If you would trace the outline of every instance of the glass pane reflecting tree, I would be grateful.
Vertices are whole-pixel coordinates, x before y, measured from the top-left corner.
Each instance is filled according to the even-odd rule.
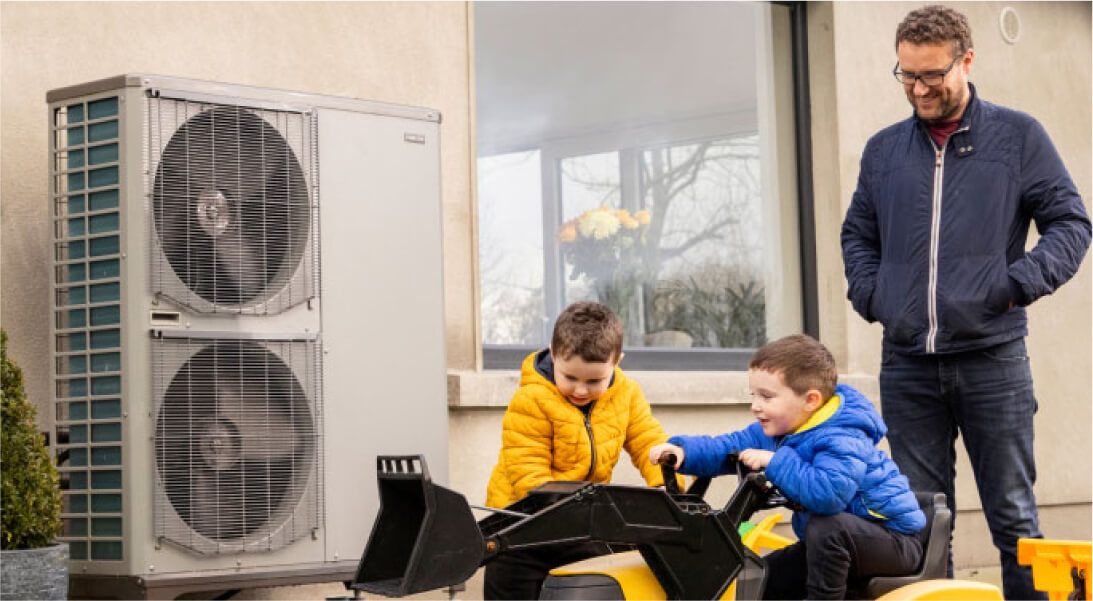
[[[764,248],[760,188],[758,136],[750,135],[642,152],[641,167],[642,203],[652,215],[646,261],[654,277],[644,283],[646,329],[650,332],[673,331],[689,335],[693,347],[756,347],[765,342],[764,292]]]
[[[760,211],[759,152],[756,134],[631,152],[611,153],[568,158],[561,161],[563,218],[557,234],[566,274],[566,302],[590,298],[607,304],[618,314],[626,329],[628,346],[755,347],[765,342],[762,216]],[[639,176],[637,190],[627,191],[621,183],[618,156],[634,158]]]

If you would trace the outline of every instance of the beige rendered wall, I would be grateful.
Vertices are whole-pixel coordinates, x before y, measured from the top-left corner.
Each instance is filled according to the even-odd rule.
[[[51,250],[47,217],[46,90],[117,75],[142,72],[333,95],[436,108],[442,113],[442,165],[447,331],[447,347],[451,366],[474,367],[470,178],[469,163],[469,62],[466,3],[459,2],[76,2],[3,2],[0,6],[0,105],[3,127],[0,133],[0,239],[2,243],[0,321],[10,335],[11,354],[24,367],[28,393],[44,416],[49,399],[49,275]]]
[[[890,73],[895,62],[894,30],[907,12],[923,4],[907,2],[826,2],[809,4],[810,63],[821,324],[822,338],[837,349],[843,372],[875,377],[879,370],[881,327],[862,320],[846,302],[838,230],[856,184],[861,150],[869,137],[883,127],[910,116],[912,108]],[[976,55],[970,78],[984,99],[1033,114],[1047,129],[1089,209],[1091,189],[1091,24],[1090,3],[1023,3],[975,2],[950,4],[969,16]],[[1091,276],[1088,256],[1074,279],[1056,293],[1035,303],[1029,310],[1030,332],[1028,343],[1039,408],[1036,419],[1037,497],[1047,538],[1090,539],[1091,453],[1089,430],[1091,419]],[[959,559],[970,565],[983,565],[998,561],[980,516],[961,517],[955,544]],[[957,468],[959,508],[968,510],[980,507],[968,460],[962,449]],[[1016,8],[1022,30],[1016,44],[1006,43],[1000,34],[999,19],[1003,6]]]

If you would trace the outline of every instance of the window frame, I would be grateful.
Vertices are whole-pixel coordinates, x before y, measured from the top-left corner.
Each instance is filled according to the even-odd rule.
[[[562,219],[561,178],[561,161],[567,158],[610,152],[619,153],[621,199],[636,197],[639,192],[638,169],[641,153],[650,148],[679,145],[755,133],[754,128],[743,125],[754,122],[754,110],[749,109],[715,117],[705,117],[672,124],[646,126],[620,132],[543,142],[536,148],[498,149],[497,154],[538,150],[540,154],[544,275],[543,290],[545,315],[557,315],[564,307],[564,267],[555,231]],[[812,169],[811,121],[809,109],[806,2],[785,2],[773,1],[773,5],[788,7],[789,11],[794,113],[794,129],[801,288],[802,330],[819,339],[818,298],[816,267],[816,245]],[[626,346],[625,368],[629,370],[687,371],[744,371],[754,348],[698,348],[678,349]],[[543,345],[482,344],[482,369],[512,369]],[[544,322],[542,338],[549,341],[551,322]]]

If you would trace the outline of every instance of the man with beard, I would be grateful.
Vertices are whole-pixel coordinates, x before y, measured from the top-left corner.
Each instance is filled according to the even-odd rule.
[[[841,236],[849,299],[857,312],[869,322],[880,321],[884,328],[879,389],[893,457],[916,491],[945,492],[954,514],[955,441],[959,432],[967,449],[993,541],[1000,552],[1004,593],[1007,599],[1047,598],[1034,589],[1030,568],[1017,564],[1017,538],[1041,537],[1034,494],[1033,417],[1037,407],[1024,339],[1027,334],[1026,305],[1054,291],[1073,276],[1089,246],[1091,226],[1083,202],[1044,128],[1029,115],[981,100],[967,79],[975,57],[967,18],[949,7],[927,6],[909,13],[897,29],[894,75],[914,109],[914,115],[873,135],[863,152],[858,183],[843,224]],[[1031,251],[1024,251],[1031,220],[1042,236]]]

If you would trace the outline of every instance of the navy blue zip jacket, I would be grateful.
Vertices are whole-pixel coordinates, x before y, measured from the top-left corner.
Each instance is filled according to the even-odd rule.
[[[896,464],[875,445],[886,435],[887,427],[873,406],[860,392],[846,385],[838,385],[834,396],[793,433],[773,438],[764,434],[758,421],[743,430],[717,436],[675,436],[668,441],[684,449],[684,462],[679,468],[680,473],[711,477],[728,473],[735,469],[726,459],[729,455],[750,448],[775,451],[765,471],[767,477],[790,499],[803,506],[804,510],[794,512],[792,523],[795,534],[802,541],[810,514],[825,515],[848,512],[904,534],[915,534],[925,526],[925,519],[906,477],[899,473]]]
[[[958,126],[943,148],[936,147],[925,122],[914,116],[880,131],[869,140],[862,155],[859,180],[840,233],[849,298],[855,310],[868,321],[883,323],[885,347],[906,354],[958,352],[985,348],[1027,335],[1026,305],[1054,291],[1074,275],[1090,244],[1091,224],[1081,198],[1042,125],[1029,115],[982,101],[969,83],[971,97]],[[1041,236],[1032,251],[1024,252],[1030,221],[1034,221]]]

